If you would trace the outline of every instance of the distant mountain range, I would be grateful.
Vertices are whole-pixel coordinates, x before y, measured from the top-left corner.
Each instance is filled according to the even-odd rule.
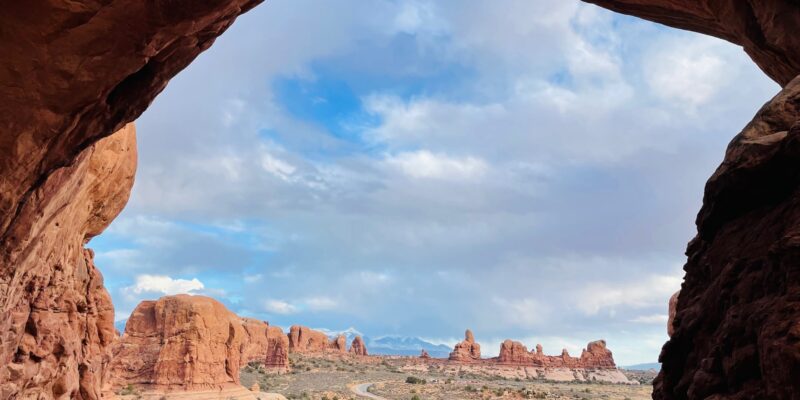
[[[622,366],[621,368],[629,370],[633,370],[644,371],[649,370],[651,369],[656,371],[660,371],[661,365],[660,363],[641,363],[643,364],[638,364],[627,366]]]
[[[343,331],[334,331],[323,328],[313,328],[326,333],[329,337],[334,337],[340,334],[344,334],[347,338],[349,344],[356,335],[361,336],[365,343],[370,354],[381,355],[392,355],[415,356],[420,355],[421,350],[425,349],[431,357],[440,358],[446,358],[452,350],[450,346],[439,344],[434,344],[417,337],[413,337],[394,335],[390,335],[373,338],[365,336],[356,329],[351,327]]]
[[[417,337],[391,336],[384,336],[374,339],[366,338],[367,348],[370,354],[387,355],[402,355],[419,356],[422,349],[426,350],[431,357],[440,358],[446,358],[453,349],[448,346],[440,344],[434,344]]]

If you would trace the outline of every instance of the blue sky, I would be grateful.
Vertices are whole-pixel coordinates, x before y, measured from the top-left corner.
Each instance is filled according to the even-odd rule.
[[[777,89],[735,45],[610,13],[576,1],[306,1],[271,0],[247,14],[170,84],[137,123],[140,163],[130,203],[109,229],[90,243],[115,303],[118,320],[126,317],[139,301],[176,293],[206,294],[221,300],[234,311],[286,327],[296,323],[333,330],[353,327],[370,336],[397,334],[422,337],[438,343],[454,343],[469,326],[490,356],[506,337],[544,345],[546,352],[557,354],[563,346],[575,353],[590,340],[606,338],[620,365],[655,361],[665,338],[666,300],[681,284],[685,245],[694,235],[693,219],[701,204],[704,182],[721,160],[726,144]]]

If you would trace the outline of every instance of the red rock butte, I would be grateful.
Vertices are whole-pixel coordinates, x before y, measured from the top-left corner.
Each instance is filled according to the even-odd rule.
[[[127,321],[124,334],[113,349],[113,359],[110,365],[110,389],[115,391],[129,384],[153,390],[174,391],[185,391],[219,389],[239,384],[239,368],[251,361],[258,361],[267,366],[284,370],[288,369],[288,340],[281,329],[272,327],[265,322],[237,316],[216,300],[203,296],[178,295],[163,297],[156,301],[144,301],[138,305]]]
[[[605,340],[600,340],[588,343],[587,347],[582,352],[580,357],[571,357],[565,348],[560,356],[549,356],[544,354],[542,346],[537,344],[536,349],[529,351],[521,342],[506,340],[501,344],[499,355],[496,359],[497,363],[507,365],[559,368],[584,369],[615,369],[616,365],[611,351],[607,349]]]
[[[241,15],[261,0],[153,1],[118,0],[113,2],[33,0],[6,3],[0,16],[0,194],[0,363],[0,398],[98,400],[108,370],[114,338],[113,307],[90,250],[83,248],[89,239],[101,233],[123,208],[129,194],[136,165],[135,132],[128,124],[138,117],[172,78],[202,52]],[[800,122],[800,8],[796,0],[584,0],[610,9],[672,26],[722,38],[741,47],[782,88],[729,143],[723,162],[706,183],[703,205],[696,219],[697,234],[687,248],[686,276],[674,308],[673,331],[660,356],[662,368],[654,385],[654,399],[797,399],[800,395],[800,272]],[[457,351],[457,357],[473,358],[475,354],[468,343]],[[202,383],[200,371],[177,368]]]

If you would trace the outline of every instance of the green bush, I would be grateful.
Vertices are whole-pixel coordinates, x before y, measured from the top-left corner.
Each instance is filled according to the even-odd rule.
[[[421,379],[416,377],[410,376],[406,378],[405,383],[412,384],[425,384],[428,382],[424,379]]]

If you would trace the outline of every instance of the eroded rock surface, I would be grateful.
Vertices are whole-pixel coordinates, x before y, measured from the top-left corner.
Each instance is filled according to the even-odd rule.
[[[528,351],[527,347],[520,342],[509,340],[505,340],[501,345],[499,356],[495,359],[498,363],[506,365],[527,366],[555,368],[586,369],[615,369],[616,367],[611,351],[607,349],[606,342],[602,340],[590,342],[584,350],[579,358],[571,357],[565,348],[560,356],[552,356],[544,355],[541,345],[537,345],[535,350]]]
[[[0,18],[0,120],[0,340],[0,398],[51,398],[98,399],[109,347],[114,337],[112,305],[85,242],[101,231],[121,209],[127,199],[135,165],[134,130],[123,126],[139,116],[172,77],[212,43],[241,13],[258,4],[261,0],[217,0],[197,2],[166,1],[61,1],[44,0],[5,3]],[[116,135],[104,144],[97,141],[119,130],[131,132]]]
[[[135,128],[130,124],[115,134],[96,143],[82,152],[72,165],[58,170],[38,186],[21,208],[13,231],[20,235],[4,239],[0,271],[0,297],[4,305],[0,317],[0,398],[61,398],[98,399],[109,356],[109,347],[115,339],[114,313],[109,294],[104,288],[102,276],[93,263],[93,252],[83,246],[89,239],[100,233],[123,208],[132,187],[136,165]]]
[[[456,344],[453,351],[449,354],[449,359],[453,361],[468,362],[480,360],[481,356],[480,345],[475,341],[474,336],[471,330],[467,329],[465,333],[465,340]]]
[[[724,161],[707,183],[703,207],[698,216],[698,234],[688,247],[685,281],[678,298],[671,339],[661,351],[662,371],[655,383],[655,399],[704,398],[710,396],[723,399],[731,398],[796,399],[800,394],[800,301],[800,169],[800,77],[790,83],[758,112],[755,118],[729,145]]]

